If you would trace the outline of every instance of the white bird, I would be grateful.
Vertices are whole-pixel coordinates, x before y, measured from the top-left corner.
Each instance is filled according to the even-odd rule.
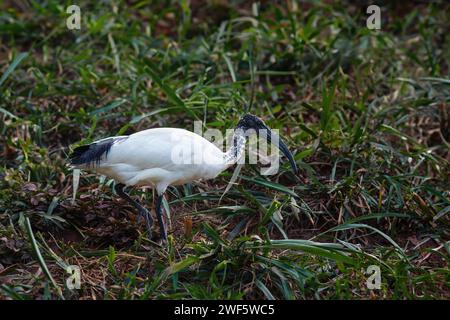
[[[233,136],[232,145],[227,151],[223,152],[213,144],[198,134],[180,128],[157,128],[145,130],[126,136],[118,136],[101,139],[90,144],[77,147],[69,157],[70,163],[74,168],[93,170],[98,173],[108,176],[116,181],[115,187],[116,193],[134,206],[145,219],[150,240],[153,221],[150,213],[140,204],[129,196],[123,189],[128,186],[150,186],[156,189],[158,196],[156,207],[156,213],[160,229],[161,237],[164,241],[167,237],[162,215],[162,200],[167,187],[171,185],[180,185],[197,180],[214,178],[224,170],[238,161],[244,152],[245,148],[246,137],[253,132],[263,132],[268,142],[277,142],[277,146],[288,159],[295,173],[298,169],[291,153],[281,139],[266,126],[262,120],[253,115],[247,114],[240,119]]]

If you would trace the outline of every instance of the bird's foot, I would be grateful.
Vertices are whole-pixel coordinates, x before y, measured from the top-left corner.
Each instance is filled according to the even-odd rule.
[[[141,225],[143,221],[144,218],[142,214],[140,212],[137,217],[136,222],[137,226]]]
[[[167,242],[167,235],[164,231],[164,233],[160,234],[160,239],[163,243]]]
[[[157,243],[162,244],[168,243],[167,242],[167,236],[165,236],[162,234],[157,233],[155,234],[150,238],[149,236],[149,238],[150,240]]]
[[[143,220],[144,220],[147,228],[147,233],[148,239],[153,240],[154,237],[152,231],[153,220],[151,217],[149,212],[147,211],[140,211],[138,216],[137,219],[137,225],[139,226],[141,225]]]
[[[167,239],[165,239],[159,235],[155,235],[151,240],[156,243],[158,243],[158,244],[163,246],[167,244]]]

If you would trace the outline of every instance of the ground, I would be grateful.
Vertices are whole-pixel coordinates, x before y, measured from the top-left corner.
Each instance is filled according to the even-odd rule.
[[[81,30],[68,30],[66,5],[58,2],[5,1],[0,6],[0,299],[260,299],[424,299],[450,298],[449,175],[450,114],[449,107],[449,6],[443,2],[387,4],[381,6],[381,30],[369,30],[366,25],[368,2],[359,6],[339,1],[298,3],[290,0],[278,5],[265,0],[255,5],[241,1],[187,1],[81,2]],[[166,201],[170,208],[169,239],[167,245],[148,240],[144,224],[138,225],[135,210],[112,192],[113,180],[83,171],[74,201],[73,173],[67,164],[67,155],[78,145],[112,135],[127,134],[148,128],[170,126],[193,130],[193,120],[205,120],[205,128],[229,129],[248,111],[261,117],[282,135],[295,155],[300,171],[295,177],[286,162],[275,176],[262,176],[258,165],[245,165],[233,187],[220,199],[233,173],[233,167],[213,180],[169,188]],[[133,189],[130,194],[151,209],[155,194],[149,189]],[[80,289],[72,288],[67,266],[74,265],[80,270]],[[366,271],[371,264],[380,270],[381,286],[370,290],[371,272]]]

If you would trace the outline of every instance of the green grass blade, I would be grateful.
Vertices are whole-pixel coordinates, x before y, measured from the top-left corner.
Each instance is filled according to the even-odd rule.
[[[294,197],[298,197],[298,196],[295,192],[288,188],[283,185],[273,182],[257,178],[253,178],[245,176],[240,176],[242,179],[265,187],[274,190],[282,192],[286,194],[288,194]]]
[[[265,297],[269,300],[276,300],[272,293],[270,291],[260,280],[256,280],[255,282],[257,287],[264,293]]]
[[[43,271],[46,276],[56,290],[61,299],[64,299],[64,296],[62,294],[61,290],[54,279],[50,272],[44,259],[40,251],[39,246],[36,240],[31,226],[30,219],[27,217],[25,217],[25,222],[26,230],[28,234],[32,249],[37,259],[37,260]]]
[[[347,223],[332,228],[321,234],[323,234],[331,232],[340,231],[357,228],[366,228],[371,230],[379,234],[394,246],[402,256],[406,257],[406,256],[403,249],[390,237],[383,232],[376,228],[366,224],[351,223]]]
[[[5,72],[0,79],[0,86],[2,86],[2,85],[9,76],[21,62],[23,60],[28,56],[28,52],[23,52],[19,54],[18,54],[13,61],[6,70]]]
[[[338,261],[352,265],[357,264],[356,260],[350,257],[349,254],[344,251],[344,247],[342,245],[329,243],[320,243],[307,240],[298,240],[289,239],[285,240],[272,240],[267,244],[259,245],[258,247],[269,249],[286,249],[302,251],[308,253],[327,258],[336,261]],[[338,250],[342,250],[341,252]]]
[[[18,293],[12,288],[9,286],[5,284],[1,284],[0,287],[0,289],[4,291],[8,296],[15,300],[26,300],[28,299],[24,296]]]
[[[1,107],[0,108],[0,112],[7,116],[9,116],[11,118],[15,119],[19,119],[19,118],[7,110]]]
[[[185,104],[184,102],[175,92],[170,86],[166,85],[160,75],[160,73],[156,67],[148,60],[146,60],[146,65],[145,69],[151,77],[160,87],[172,102],[176,105],[181,109],[185,111],[193,118],[198,120],[198,118],[194,111]]]
[[[125,99],[119,99],[109,103],[102,107],[94,110],[90,112],[91,117],[92,116],[107,112],[112,110],[122,105],[127,102],[129,102]]]

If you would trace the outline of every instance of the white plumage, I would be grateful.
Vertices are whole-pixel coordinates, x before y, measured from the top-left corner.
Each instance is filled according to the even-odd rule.
[[[178,185],[197,180],[214,178],[232,163],[225,163],[225,154],[213,144],[197,134],[183,129],[173,128],[156,128],[138,132],[127,137],[115,137],[107,156],[102,158],[95,168],[97,172],[106,175],[127,186],[151,186],[157,189],[158,194],[163,194],[169,185]],[[201,163],[196,163],[199,151],[205,160]],[[212,165],[204,165],[208,162]]]
[[[150,186],[156,188],[159,196],[156,211],[160,226],[162,238],[166,237],[164,225],[161,214],[162,209],[161,205],[162,197],[168,186],[173,185],[179,185],[201,179],[214,179],[218,174],[237,161],[242,155],[245,148],[246,133],[249,129],[258,130],[262,129],[267,130],[266,137],[269,143],[274,136],[260,119],[252,115],[246,115],[240,120],[233,138],[232,146],[227,152],[223,152],[213,144],[198,134],[183,129],[173,128],[159,128],[144,130],[128,136],[119,136],[98,140],[89,145],[76,148],[70,157],[71,164],[77,168],[94,170],[115,180],[117,193],[136,207],[146,220],[150,235],[153,221],[149,212],[122,190],[126,186]],[[292,156],[283,142],[279,140],[279,148],[288,157],[295,172],[297,168]]]

